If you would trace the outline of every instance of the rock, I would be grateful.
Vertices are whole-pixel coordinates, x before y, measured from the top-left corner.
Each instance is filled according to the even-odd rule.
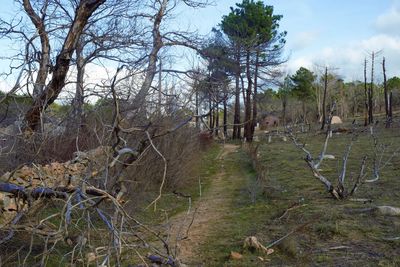
[[[396,216],[400,216],[400,208],[396,207],[388,206],[378,206],[377,209],[379,213],[383,215]]]
[[[111,147],[101,146],[92,150],[76,153],[76,158],[73,160],[65,162],[53,162],[49,164],[43,165],[38,164],[26,165],[11,173],[8,172],[0,176],[0,181],[22,186],[27,188],[44,187],[48,187],[52,188],[57,187],[73,187],[79,185],[82,179],[86,179],[88,171],[93,172],[97,175],[103,170],[109,160],[108,157],[111,157]],[[7,212],[16,210],[15,199],[12,197],[2,193],[0,193],[1,208]],[[22,198],[19,203],[23,204]],[[4,213],[0,216],[4,217]]]
[[[237,252],[233,252],[233,250],[230,254],[230,258],[233,260],[241,260],[243,257],[243,255]]]
[[[94,262],[96,259],[96,254],[94,252],[90,252],[86,254],[86,256],[88,263]]]
[[[264,246],[259,242],[255,236],[250,236],[245,239],[243,247],[251,251],[258,251],[266,253],[268,255],[272,254],[274,251],[273,249],[269,249]]]
[[[341,124],[343,123],[340,117],[338,116],[332,116],[331,123],[332,124]]]
[[[327,154],[326,156],[325,154],[323,158],[326,159],[335,159],[335,157],[336,156],[332,155]]]

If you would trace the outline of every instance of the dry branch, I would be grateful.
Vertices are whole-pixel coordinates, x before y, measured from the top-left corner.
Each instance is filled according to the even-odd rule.
[[[349,193],[345,187],[345,176],[346,178],[348,160],[353,144],[359,135],[355,129],[352,130],[353,134],[350,142],[347,146],[344,153],[342,160],[342,168],[339,176],[338,177],[338,184],[335,188],[332,184],[327,178],[320,173],[319,167],[325,155],[326,149],[330,135],[331,129],[331,120],[333,113],[333,107],[330,113],[328,126],[327,128],[325,141],[321,152],[319,157],[315,160],[312,155],[311,152],[306,149],[304,144],[299,143],[296,137],[294,136],[292,131],[288,129],[287,133],[292,140],[296,147],[302,150],[306,155],[304,159],[311,170],[315,178],[317,178],[326,188],[329,193],[336,199],[343,199],[355,193],[361,183],[361,179],[364,178],[364,173],[366,161],[366,157],[364,157],[361,164],[360,173],[354,185]]]

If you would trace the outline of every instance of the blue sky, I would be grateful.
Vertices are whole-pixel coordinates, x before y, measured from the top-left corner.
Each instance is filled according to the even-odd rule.
[[[285,69],[291,74],[301,66],[315,69],[314,65],[327,65],[333,69],[346,80],[362,79],[363,71],[363,57],[368,56],[368,52],[382,50],[381,56],[386,56],[388,76],[400,75],[400,69],[396,67],[400,65],[400,0],[270,0],[263,3],[274,6],[275,14],[284,15],[279,27],[288,32],[286,50],[289,60]],[[187,22],[180,25],[190,24],[193,29],[197,27],[201,33],[207,33],[211,28],[219,23],[222,16],[229,13],[229,7],[234,6],[237,1],[229,0],[217,0],[215,5],[201,10],[191,10],[182,13],[181,20]],[[378,77],[381,73],[380,64],[376,64]],[[380,56],[377,61],[383,60]]]
[[[288,32],[287,41],[285,52],[289,59],[283,69],[290,74],[295,72],[299,67],[303,66],[316,71],[316,65],[327,65],[332,68],[347,81],[358,79],[363,79],[363,61],[368,52],[382,50],[381,57],[377,59],[376,74],[379,82],[381,75],[380,63],[382,55],[386,56],[388,76],[400,76],[400,0],[270,0],[263,3],[274,6],[275,14],[283,15],[280,28]],[[203,9],[177,8],[175,19],[168,24],[172,28],[197,30],[202,34],[206,34],[221,21],[222,16],[228,14],[230,6],[234,6],[237,1],[233,0],[215,0],[215,4]],[[7,20],[15,15],[16,8],[13,0],[2,0],[2,7],[0,11],[0,17]],[[13,47],[9,41],[0,41],[0,56],[9,54]],[[8,64],[6,60],[0,59],[0,71],[8,70]],[[99,73],[98,69],[91,73]]]

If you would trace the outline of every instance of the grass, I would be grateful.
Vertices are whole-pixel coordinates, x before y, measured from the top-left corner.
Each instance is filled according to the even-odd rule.
[[[194,168],[191,173],[191,177],[182,177],[182,179],[187,179],[186,183],[179,191],[187,195],[191,195],[192,201],[196,201],[200,195],[200,190],[203,192],[208,190],[210,183],[210,179],[215,175],[218,170],[218,166],[215,160],[221,151],[221,147],[217,144],[214,144],[204,152],[199,152],[203,154],[200,157],[200,164],[196,163],[194,164]],[[141,211],[136,214],[136,217],[139,221],[156,225],[160,223],[166,219],[165,216],[171,217],[186,210],[188,206],[188,199],[180,197],[170,192],[172,190],[165,190],[160,201],[158,202],[156,211],[154,211],[153,207],[148,208],[144,207]],[[199,184],[201,182],[201,190]]]
[[[246,154],[242,151],[233,155],[229,159],[226,175],[244,177],[234,185],[226,183],[227,190],[232,190],[233,198],[229,214],[217,225],[205,244],[201,248],[204,266],[382,266],[400,266],[400,241],[385,241],[384,238],[400,236],[400,218],[366,213],[350,213],[349,209],[365,208],[374,205],[387,205],[400,206],[399,179],[400,158],[396,155],[392,160],[381,172],[381,179],[373,184],[362,184],[355,197],[373,199],[372,205],[347,200],[339,201],[333,200],[322,184],[313,177],[304,160],[304,154],[290,142],[273,141],[272,143],[261,142],[259,149],[261,161],[267,168],[267,176],[261,187],[254,186],[256,176]],[[325,160],[321,166],[323,174],[334,184],[336,183],[343,153],[351,138],[350,134],[334,135],[330,141],[327,153],[335,155],[336,160]],[[367,153],[370,167],[372,160],[372,142],[368,134],[364,132],[355,142],[349,158],[347,182],[346,186],[351,186],[354,178],[358,174],[362,157]],[[258,257],[266,256],[242,250],[244,238],[253,234],[264,244],[268,244],[304,224],[308,225],[297,231],[274,248],[275,252],[268,257],[268,261],[261,261]],[[381,142],[387,144],[384,159],[389,157],[398,146],[399,134],[398,129],[379,129],[377,133]],[[307,148],[315,155],[320,151],[325,136],[321,135],[300,135],[299,138],[307,144]],[[243,253],[244,257],[240,260],[230,260],[229,255],[232,250]],[[256,196],[249,194],[249,188],[257,188]],[[282,216],[293,205],[297,206]],[[367,172],[372,173],[369,167]]]
[[[249,231],[256,231],[258,227],[254,228],[252,217],[265,209],[265,205],[257,200],[255,204],[252,195],[253,184],[256,176],[251,166],[250,161],[247,156],[243,151],[239,151],[239,153],[235,153],[227,157],[224,162],[225,168],[225,175],[229,179],[223,179],[223,185],[226,190],[231,192],[230,203],[230,209],[212,229],[206,243],[200,249],[200,253],[199,257],[205,266],[236,266],[234,262],[229,262],[229,256],[231,251],[240,251],[244,238],[248,235]],[[251,263],[257,259],[256,255],[249,254],[245,264],[242,260],[239,264],[241,266],[246,266],[246,263]]]

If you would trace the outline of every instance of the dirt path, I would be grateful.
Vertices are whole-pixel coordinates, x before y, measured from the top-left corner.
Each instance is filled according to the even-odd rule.
[[[224,160],[232,153],[237,152],[238,146],[229,144],[225,144],[223,149],[217,158],[220,169],[212,178],[210,187],[198,201],[193,206],[190,213],[180,214],[172,219],[171,237],[171,243],[176,245],[178,256],[182,263],[192,266],[198,266],[198,261],[197,252],[201,244],[205,242],[211,230],[230,209],[230,204],[232,200],[232,192],[226,189],[227,178],[234,183],[234,179],[240,179],[240,177],[226,176]]]

